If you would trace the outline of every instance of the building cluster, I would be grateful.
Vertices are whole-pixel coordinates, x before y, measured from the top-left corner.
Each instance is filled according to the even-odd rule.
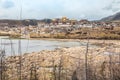
[[[79,21],[74,19],[70,19],[66,17],[62,17],[62,18],[51,19],[53,20],[49,23],[43,22],[38,22],[38,27],[74,27],[72,26],[79,27],[88,27],[95,28],[93,27],[105,28],[118,27],[120,27],[120,22],[111,22],[97,21],[89,21],[85,19],[83,19]]]
[[[111,30],[115,27],[120,27],[120,22],[110,22],[94,21],[89,21],[85,19],[79,21],[74,19],[70,19],[66,17],[64,17],[60,18],[53,19],[48,23],[47,23],[44,21],[38,21],[36,26],[31,25],[27,25],[26,27],[26,25],[22,25],[22,28],[21,25],[17,25],[16,27],[16,23],[14,26],[12,23],[12,26],[7,23],[1,23],[0,21],[0,31],[4,31],[10,33],[22,33],[24,35],[31,33],[35,33],[42,34],[49,33],[53,34],[58,33],[68,33],[72,31],[77,30],[83,27],[96,28],[107,29],[111,29]]]
[[[22,23],[22,27],[29,26],[44,27],[69,27],[73,26],[80,27],[106,27],[115,26],[120,27],[120,22],[115,21],[117,22],[106,22],[102,21],[104,22],[100,21],[89,21],[85,19],[83,19],[79,21],[75,19],[70,19],[66,17],[62,17],[62,18],[49,19],[45,19],[44,21],[39,20],[41,21],[35,20],[37,21],[33,20],[23,20]],[[8,28],[21,26],[21,24],[17,24],[14,22],[11,23],[13,24],[10,24],[6,22],[1,22],[0,20],[0,28],[2,29],[3,28],[7,28],[8,26]],[[33,25],[34,24],[36,25]]]
[[[51,24],[56,25],[64,25],[62,24],[69,25],[75,25],[77,22],[77,20],[73,19],[68,19],[67,17],[63,17],[60,19],[53,19]]]

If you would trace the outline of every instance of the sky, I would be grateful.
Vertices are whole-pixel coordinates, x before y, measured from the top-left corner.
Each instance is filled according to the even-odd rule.
[[[120,0],[0,0],[0,19],[20,19],[21,4],[22,6],[22,19],[36,19],[55,18],[60,18],[64,16],[65,16],[71,19],[79,19],[77,20],[83,19],[94,20],[98,20],[102,18],[116,13],[120,11]]]

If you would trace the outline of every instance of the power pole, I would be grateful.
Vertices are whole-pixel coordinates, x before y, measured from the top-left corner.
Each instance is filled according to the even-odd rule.
[[[89,39],[90,33],[88,32],[87,42],[86,47],[85,60],[85,80],[89,80],[88,77],[88,53],[89,43]]]

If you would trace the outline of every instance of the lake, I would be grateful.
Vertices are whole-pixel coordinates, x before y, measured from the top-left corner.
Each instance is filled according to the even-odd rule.
[[[57,40],[41,40],[43,39],[39,40],[33,40],[21,39],[21,52],[24,53],[38,52],[44,50],[53,50],[57,48],[72,47],[81,46],[85,46],[86,44],[86,43],[74,41],[62,41],[55,39]],[[2,36],[0,38],[0,47],[3,51],[4,48],[6,52],[6,55],[18,55],[18,48],[19,44],[18,46],[19,40],[20,39],[9,39],[8,37]]]

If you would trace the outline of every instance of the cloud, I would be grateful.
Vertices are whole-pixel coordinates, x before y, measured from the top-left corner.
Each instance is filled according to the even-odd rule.
[[[112,2],[102,9],[109,11],[111,10],[113,12],[118,12],[120,9],[120,1],[118,0],[113,0]]]
[[[14,2],[13,2],[9,0],[5,0],[4,2],[3,0],[2,7],[6,9],[11,8],[15,6]]]
[[[24,19],[35,19],[52,18],[58,18],[63,16],[67,16],[68,18],[83,19],[83,18],[91,20],[98,19],[108,16],[116,12],[120,9],[119,7],[120,1],[118,0],[87,0],[22,0],[22,8],[23,6],[22,17]],[[2,0],[2,2],[0,4],[0,18],[18,18],[15,16],[19,16],[20,12],[20,0]]]

